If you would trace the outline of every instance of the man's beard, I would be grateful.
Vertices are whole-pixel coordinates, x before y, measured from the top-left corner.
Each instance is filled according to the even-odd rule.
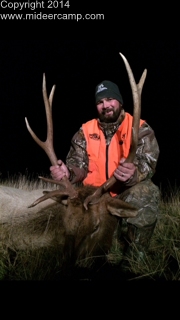
[[[120,114],[121,108],[119,107],[115,112],[114,109],[110,108],[105,110],[100,113],[98,113],[99,119],[101,122],[110,123],[116,122]],[[110,111],[114,112],[110,115],[107,112],[107,110]]]

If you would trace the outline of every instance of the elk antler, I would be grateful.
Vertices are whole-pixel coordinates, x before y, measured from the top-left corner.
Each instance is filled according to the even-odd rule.
[[[45,74],[43,74],[43,82],[42,86],[43,98],[45,106],[47,125],[47,137],[45,142],[41,141],[36,135],[31,128],[26,117],[25,118],[26,125],[28,130],[32,137],[35,141],[46,153],[52,165],[56,165],[57,163],[57,157],[54,150],[53,143],[53,131],[52,110],[52,103],[55,89],[55,85],[53,86],[48,99],[46,85],[46,81]],[[51,180],[53,179],[48,179],[49,182],[61,185],[66,189],[71,199],[77,196],[77,193],[67,177],[65,176],[64,176],[61,181]],[[49,192],[47,198],[47,195],[44,196],[36,200],[30,207],[51,197],[51,192]],[[39,177],[43,180],[47,181],[47,179],[42,177]]]
[[[132,91],[133,101],[133,113],[132,134],[132,140],[129,154],[125,161],[129,163],[133,162],[136,152],[138,141],[139,124],[141,111],[141,94],[145,79],[146,78],[147,70],[145,69],[138,84],[136,84],[132,71],[128,62],[124,55],[121,53],[119,53],[121,56],[124,62],[128,75]],[[87,210],[89,202],[91,204],[92,204],[96,203],[102,195],[114,185],[117,180],[116,179],[113,174],[104,184],[103,184],[91,195],[86,198],[84,202],[84,206]]]

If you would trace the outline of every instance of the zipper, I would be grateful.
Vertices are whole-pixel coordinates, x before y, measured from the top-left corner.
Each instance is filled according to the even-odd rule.
[[[106,179],[109,179],[108,172],[108,153],[109,145],[106,145],[106,173],[105,171],[106,175]]]

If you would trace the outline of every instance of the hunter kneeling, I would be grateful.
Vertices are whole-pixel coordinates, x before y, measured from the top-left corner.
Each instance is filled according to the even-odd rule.
[[[159,147],[153,130],[146,121],[139,119],[138,126],[137,139],[134,143],[136,147],[134,158],[129,157],[132,149],[131,142],[131,134],[136,140],[136,134],[133,121],[135,116],[130,114],[124,110],[122,96],[117,85],[110,81],[105,80],[98,84],[95,89],[95,101],[98,117],[83,124],[79,130],[73,137],[71,141],[71,146],[66,158],[66,165],[62,160],[58,160],[58,165],[54,165],[50,167],[50,172],[53,179],[60,180],[65,176],[75,185],[87,185],[102,186],[110,192],[112,197],[116,197],[125,201],[138,209],[138,213],[135,217],[127,218],[123,218],[123,223],[126,227],[127,233],[125,236],[126,243],[124,255],[133,256],[138,259],[143,257],[149,246],[150,242],[157,220],[159,208],[160,196],[159,188],[153,183],[151,179],[154,174],[159,154]],[[136,85],[136,93],[133,92],[134,108],[136,103],[135,95],[138,95],[138,103],[140,108],[140,101],[144,78]],[[134,92],[132,80],[130,79],[131,87]],[[88,202],[93,204],[93,198]],[[132,73],[129,78],[133,78]],[[129,73],[132,72],[127,69]]]

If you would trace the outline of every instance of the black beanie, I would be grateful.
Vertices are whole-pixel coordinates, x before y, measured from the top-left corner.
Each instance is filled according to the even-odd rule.
[[[123,100],[118,87],[116,84],[110,81],[104,80],[96,86],[95,93],[95,99],[96,103],[100,100],[104,98],[113,98],[117,100],[123,105]]]

